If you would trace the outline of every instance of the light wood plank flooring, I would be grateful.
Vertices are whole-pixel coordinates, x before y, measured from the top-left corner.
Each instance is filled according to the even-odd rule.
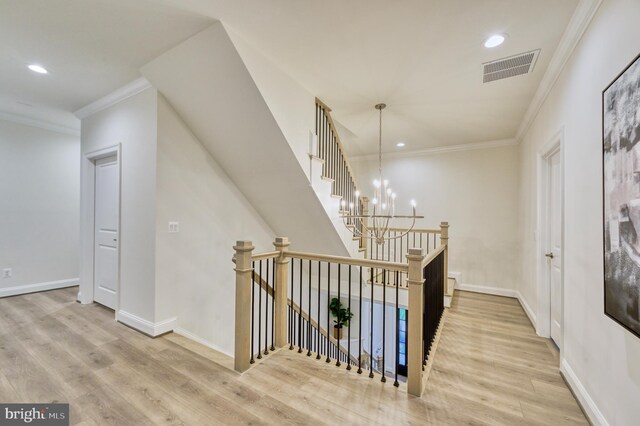
[[[516,300],[457,291],[446,321],[425,394],[422,398],[409,397],[403,390],[321,361],[312,360],[294,351],[280,350],[243,375],[233,372],[231,359],[178,335],[173,334],[151,339],[115,322],[113,312],[98,305],[80,305],[74,302],[77,288],[66,289],[0,299],[0,402],[69,402],[71,406],[71,424],[116,424],[128,425],[175,424],[203,425],[216,424],[431,424],[446,425],[467,424],[542,425],[585,424],[586,420],[559,374],[557,356],[546,340],[537,337]]]

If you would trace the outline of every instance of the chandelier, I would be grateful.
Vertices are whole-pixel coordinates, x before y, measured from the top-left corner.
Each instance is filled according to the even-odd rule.
[[[414,228],[416,220],[425,216],[416,216],[416,201],[411,199],[412,215],[397,215],[395,210],[396,194],[391,188],[387,179],[383,179],[382,170],[382,110],[387,106],[383,102],[374,106],[379,112],[379,135],[378,158],[378,179],[373,181],[374,190],[371,202],[373,208],[363,211],[360,201],[360,191],[355,192],[355,203],[349,203],[348,210],[345,199],[341,201],[341,216],[345,225],[355,237],[369,239],[381,245],[387,241],[401,238],[405,236]],[[397,219],[412,219],[411,226],[398,235],[391,236],[389,231],[391,223]]]

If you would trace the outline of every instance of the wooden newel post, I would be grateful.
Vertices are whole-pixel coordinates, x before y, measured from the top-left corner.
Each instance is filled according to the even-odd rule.
[[[368,219],[367,217],[369,213],[368,208],[369,201],[368,197],[362,197],[362,216],[365,216],[362,220],[362,231],[361,242],[362,240],[361,246],[364,250],[364,259],[368,258],[368,238],[365,237],[368,235]]]
[[[277,237],[274,243],[275,249],[281,253],[276,259],[275,284],[275,310],[274,314],[275,320],[275,347],[284,347],[288,344],[287,339],[287,318],[288,300],[287,298],[288,292],[287,288],[288,284],[288,265],[290,260],[286,255],[290,244],[287,237]]]
[[[444,292],[447,296],[449,292],[447,291],[448,287],[448,262],[449,240],[449,226],[448,222],[441,222],[440,226],[441,230],[441,243],[446,245],[444,252]]]
[[[423,351],[424,347],[423,336],[423,288],[424,280],[422,264],[425,257],[422,248],[410,248],[406,256],[408,260],[408,285],[409,289],[408,300],[408,340],[407,338],[408,363],[407,368],[408,372],[407,383],[407,390],[409,394],[420,397],[423,390]]]
[[[235,246],[236,278],[235,307],[235,336],[234,367],[237,372],[244,372],[249,368],[251,355],[251,303],[252,269],[251,260],[254,247],[251,241],[237,241]]]

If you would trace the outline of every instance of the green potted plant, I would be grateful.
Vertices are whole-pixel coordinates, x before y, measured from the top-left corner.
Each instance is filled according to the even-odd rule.
[[[349,308],[345,308],[342,304],[338,298],[332,298],[329,308],[331,313],[334,318],[334,339],[341,340],[343,336],[343,327],[349,327],[349,321],[352,319],[353,315]]]

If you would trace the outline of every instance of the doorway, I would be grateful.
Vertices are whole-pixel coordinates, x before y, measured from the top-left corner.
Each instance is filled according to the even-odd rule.
[[[80,303],[87,304],[96,302],[113,309],[117,313],[120,306],[120,259],[121,241],[120,228],[121,194],[121,167],[122,163],[121,146],[119,144],[83,154],[81,166],[80,261],[80,286],[77,299]]]
[[[539,270],[538,289],[539,305],[537,330],[539,335],[550,338],[561,352],[563,345],[563,251],[563,234],[564,216],[562,131],[549,142],[539,157],[540,172],[539,191],[539,257],[540,261]]]
[[[117,298],[119,261],[119,172],[117,155],[96,160],[95,164],[94,239],[94,300],[99,303],[115,310]]]

